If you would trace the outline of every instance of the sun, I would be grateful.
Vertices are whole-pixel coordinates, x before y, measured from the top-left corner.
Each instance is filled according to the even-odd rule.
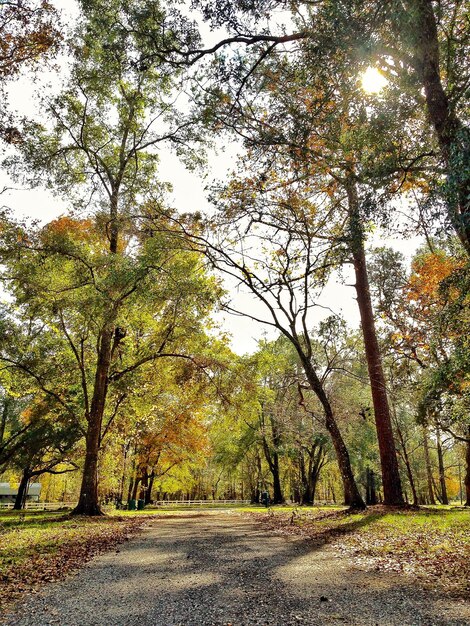
[[[361,73],[361,81],[362,87],[365,92],[369,94],[378,94],[388,83],[387,79],[381,74],[379,70],[373,67],[368,67],[365,72]]]

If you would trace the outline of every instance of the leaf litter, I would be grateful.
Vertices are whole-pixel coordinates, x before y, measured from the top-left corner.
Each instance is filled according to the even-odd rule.
[[[307,537],[317,545],[330,544],[346,559],[352,560],[354,564],[368,571],[381,571],[404,575],[422,585],[442,589],[459,597],[470,599],[470,511],[459,509],[450,510],[440,509],[397,509],[381,506],[375,506],[362,513],[351,513],[346,510],[333,511],[299,508],[291,512],[278,510],[252,516],[267,530],[284,535]]]

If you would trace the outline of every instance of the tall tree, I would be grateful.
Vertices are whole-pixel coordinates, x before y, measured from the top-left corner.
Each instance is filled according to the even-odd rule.
[[[320,207],[329,206],[330,214],[336,221],[337,246],[344,246],[344,260],[353,264],[355,275],[355,285],[360,313],[372,393],[380,453],[385,503],[400,506],[403,500],[389,404],[368,280],[365,246],[367,229],[377,204],[375,189],[381,185],[387,187],[401,177],[400,161],[413,171],[413,161],[418,158],[412,152],[406,157],[395,146],[400,131],[397,120],[389,124],[381,113],[368,119],[363,93],[359,88],[357,75],[353,75],[347,63],[348,53],[338,52],[334,44],[329,44],[325,38],[314,43],[306,40],[290,59],[279,60],[276,56],[265,57],[257,52],[250,55],[234,70],[229,61],[221,60],[222,67],[232,78],[225,89],[215,84],[210,101],[205,95],[214,126],[218,129],[222,125],[244,139],[247,151],[241,166],[253,173],[246,180],[250,189],[247,194],[267,195],[278,188],[291,186],[291,195],[302,195],[307,201],[315,193]],[[381,132],[380,146],[370,146]],[[325,234],[317,233],[318,237],[331,237],[332,228]],[[245,74],[241,92],[239,73]]]
[[[382,3],[380,7],[369,0],[311,2],[302,0],[293,5],[265,0],[258,0],[248,5],[244,2],[220,3],[201,0],[196,3],[206,20],[217,26],[223,25],[230,31],[227,38],[206,49],[179,49],[177,57],[191,63],[229,47],[236,46],[255,51],[249,68],[231,60],[228,65],[239,76],[238,98],[259,66],[268,58],[287,59],[296,45],[317,48],[320,58],[320,67],[327,66],[331,57],[330,52],[343,60],[343,68],[357,75],[368,66],[377,66],[386,74],[393,89],[387,91],[387,104],[390,115],[396,117],[406,107],[414,107],[418,115],[413,128],[424,130],[429,124],[434,129],[437,145],[429,144],[424,152],[431,157],[435,183],[444,193],[448,222],[454,229],[468,254],[470,250],[469,188],[470,180],[470,131],[467,118],[470,69],[468,63],[468,48],[470,33],[467,1],[453,0],[443,3],[430,0],[412,0]],[[284,25],[274,18],[271,26],[265,26],[265,21],[281,4],[291,16]],[[442,164],[444,168],[446,182],[442,190]],[[403,135],[411,128],[405,120]],[[319,72],[316,64],[310,72]],[[405,162],[403,172],[409,171]],[[421,132],[415,137],[418,143]]]
[[[148,62],[143,60],[146,50],[133,23],[150,24],[162,38],[174,37],[164,26],[166,17],[158,2],[147,3],[145,10],[139,2],[83,2],[84,17],[71,39],[72,69],[66,90],[45,105],[53,130],[33,124],[20,147],[29,180],[40,183],[46,180],[50,186],[71,196],[76,207],[93,209],[96,219],[88,224],[63,219],[44,231],[30,249],[32,254],[49,254],[52,262],[66,259],[71,266],[68,278],[72,281],[62,288],[91,299],[83,313],[89,317],[83,326],[76,306],[85,306],[72,296],[65,307],[73,306],[80,327],[78,336],[72,336],[67,312],[59,308],[59,325],[73,352],[80,372],[86,422],[86,455],[80,499],[75,513],[99,514],[97,483],[98,453],[103,432],[103,423],[111,382],[122,386],[126,374],[166,354],[169,343],[182,340],[177,330],[185,305],[187,326],[214,300],[211,295],[203,306],[202,299],[209,294],[204,286],[203,270],[197,267],[195,258],[184,260],[161,232],[166,231],[163,202],[166,186],[156,181],[157,156],[156,147],[166,141],[182,147],[192,136],[192,121],[179,115],[171,104],[178,93],[177,72],[159,60]],[[118,371],[119,355],[123,348],[128,326],[124,311],[143,294],[156,298],[151,306],[161,323],[158,332],[150,333],[150,341],[138,349],[135,362]],[[188,284],[191,303],[177,289],[184,289],[169,265],[176,269],[180,261],[186,266],[183,282],[194,278],[200,289],[197,294]],[[91,382],[81,348],[92,335],[97,345]],[[115,400],[118,405],[128,395],[124,388]],[[146,228],[145,221],[151,214],[153,226]],[[170,279],[176,281],[172,291],[168,291]],[[137,333],[138,320],[134,320]]]
[[[468,366],[467,326],[468,308],[468,266],[464,253],[457,243],[443,245],[431,240],[428,245],[416,254],[409,275],[405,269],[404,261],[398,254],[386,249],[379,250],[373,268],[374,291],[378,299],[378,307],[387,326],[386,341],[395,360],[407,366],[409,382],[415,397],[417,387],[421,393],[420,408],[421,419],[425,428],[432,427],[437,445],[441,447],[436,434],[436,424],[439,429],[448,431],[458,440],[462,440],[468,451],[468,399],[467,388]],[[430,500],[434,498],[429,459],[429,443],[425,432],[425,450]],[[438,459],[442,476],[444,472],[444,461]]]
[[[317,299],[324,285],[335,251],[329,246],[328,237],[316,238],[315,234],[327,228],[330,214],[319,214],[313,202],[299,201],[294,194],[283,196],[283,189],[271,199],[263,196],[262,211],[256,206],[259,196],[253,192],[253,183],[235,180],[224,193],[226,203],[225,210],[210,223],[211,231],[207,239],[202,235],[193,235],[194,246],[203,252],[214,266],[234,279],[262,304],[266,315],[257,316],[246,310],[237,311],[256,321],[270,325],[282,333],[294,347],[310,387],[317,397],[322,408],[325,427],[331,437],[343,482],[345,503],[354,508],[364,508],[364,503],[356,484],[349,455],[325,387],[323,376],[314,360],[313,346],[308,326],[311,311],[317,304]]]

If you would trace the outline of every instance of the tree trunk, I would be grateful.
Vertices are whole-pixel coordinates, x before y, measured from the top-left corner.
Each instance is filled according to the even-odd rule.
[[[141,487],[139,497],[140,499],[145,501],[146,497],[146,493],[148,490],[148,482],[149,480],[148,467],[146,463],[142,470]]]
[[[278,454],[276,450],[271,451],[264,435],[263,436],[263,447],[267,463],[273,478],[273,504],[280,504],[284,502],[280,478],[279,463],[279,458]]]
[[[261,490],[262,470],[261,457],[257,448],[256,453],[256,484],[254,489],[253,498],[253,503],[260,504]]]
[[[426,470],[427,482],[429,497],[429,503],[434,506],[436,503],[434,495],[433,482],[433,477],[430,456],[429,449],[428,436],[426,426],[423,425],[423,444],[425,460]]]
[[[134,475],[132,475],[129,481],[127,498],[127,502],[132,499],[132,494],[134,486],[134,479],[135,481]]]
[[[391,418],[379,345],[376,330],[368,277],[364,246],[364,238],[361,220],[359,213],[359,202],[354,181],[350,178],[347,182],[348,205],[351,236],[351,245],[356,281],[355,285],[359,309],[374,410],[381,465],[384,503],[388,505],[404,505],[398,463],[394,440]]]
[[[274,452],[273,455],[274,466],[273,479],[273,504],[282,504],[284,501],[281,484],[280,477],[279,462],[279,458],[277,452]]]
[[[470,508],[470,429],[469,427],[468,432],[469,439],[466,444],[466,472],[464,481],[466,493],[466,497],[465,506]]]
[[[329,488],[331,492],[332,499],[334,504],[336,504],[336,496],[333,483],[331,480],[329,483]]]
[[[377,497],[374,471],[367,467],[366,472],[366,505],[377,505]]]
[[[151,503],[152,499],[151,497],[155,478],[155,473],[153,470],[149,476],[148,487],[145,494],[145,504],[147,505]]]
[[[300,479],[301,489],[298,489],[299,502],[302,504],[312,504],[311,497],[310,487],[308,474],[307,470],[305,466],[305,460],[302,451],[299,451],[299,473]]]
[[[313,505],[315,500],[315,494],[320,475],[320,472],[324,464],[324,449],[323,445],[314,444],[311,448],[309,452],[308,479],[308,502]]]
[[[337,460],[343,484],[345,504],[353,509],[364,509],[365,505],[357,486],[351,466],[349,454],[335,419],[331,405],[320,381],[309,359],[302,349],[301,345],[295,344],[296,349],[302,363],[307,379],[312,390],[316,395],[322,405],[325,417],[325,426],[331,437]]]
[[[449,505],[448,498],[445,477],[445,469],[444,465],[443,452],[441,442],[440,431],[439,427],[436,427],[436,437],[438,460],[439,480],[441,493],[441,497],[440,499],[442,504]]]
[[[126,474],[127,466],[127,458],[129,450],[129,444],[123,444],[123,466],[121,479],[119,488],[118,501],[119,505],[121,505],[123,500]]]
[[[0,445],[3,441],[9,412],[9,408],[11,401],[9,396],[5,395],[3,399],[3,405],[2,412],[0,420]]]
[[[281,435],[279,429],[279,425],[272,413],[270,413],[269,416],[271,426],[273,445],[272,460],[273,468],[272,466],[273,482],[273,500],[274,504],[280,504],[284,502],[284,498],[281,485],[280,474],[279,452],[278,451],[281,444]]]
[[[447,169],[447,201],[449,218],[466,252],[470,255],[470,170],[468,166],[470,159],[470,130],[462,125],[450,104],[441,80],[439,46],[436,18],[431,0],[408,0],[406,15],[409,26],[409,33],[414,45],[414,66],[423,87],[427,106],[428,117],[435,130],[441,153]],[[397,27],[402,30],[402,23]]]
[[[141,476],[136,476],[135,480],[134,481],[131,499],[136,500],[137,500],[137,496],[140,483],[141,479]]]
[[[13,509],[16,510],[21,510],[25,508],[26,501],[29,482],[31,477],[29,467],[23,470],[21,479],[15,501]]]
[[[409,483],[412,491],[413,499],[413,505],[418,506],[419,502],[414,479],[408,453],[402,431],[397,421],[396,422],[396,428],[402,451],[402,455],[403,459],[406,469]]]
[[[71,513],[75,515],[86,515],[90,516],[103,515],[98,498],[98,458],[101,440],[101,431],[108,386],[108,378],[111,356],[111,349],[114,332],[114,326],[110,324],[101,333],[95,377],[95,382],[86,436],[86,454],[79,500],[77,507]]]

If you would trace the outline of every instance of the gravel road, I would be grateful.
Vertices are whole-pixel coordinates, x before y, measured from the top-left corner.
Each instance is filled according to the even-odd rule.
[[[247,519],[234,513],[219,513],[199,516],[158,517],[141,534],[114,551],[95,558],[77,573],[58,583],[52,583],[35,596],[31,596],[2,622],[8,625],[23,626],[271,626],[351,624],[356,625],[447,626],[470,625],[470,607],[461,601],[415,587],[395,575],[366,573],[336,553],[333,546],[316,547],[308,540],[267,534]]]

